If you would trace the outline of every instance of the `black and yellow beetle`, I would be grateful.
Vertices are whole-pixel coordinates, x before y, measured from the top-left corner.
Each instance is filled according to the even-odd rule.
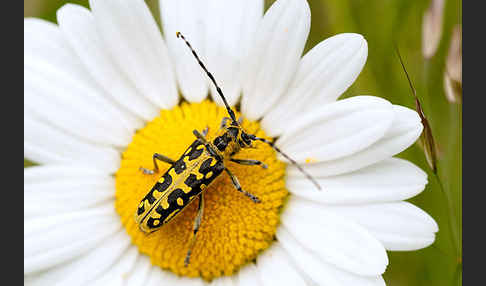
[[[153,156],[154,169],[139,168],[146,174],[153,174],[159,171],[156,160],[158,160],[171,164],[170,168],[165,172],[141,201],[135,214],[135,220],[141,230],[146,233],[154,232],[172,219],[193,201],[196,197],[200,197],[197,216],[194,223],[192,239],[184,262],[186,267],[189,263],[191,252],[195,242],[197,233],[201,224],[204,207],[204,191],[211,183],[217,177],[224,171],[229,175],[235,188],[256,203],[261,202],[257,197],[242,189],[236,177],[225,166],[223,161],[226,157],[233,162],[245,165],[259,165],[266,169],[266,164],[256,160],[240,159],[231,158],[242,148],[252,148],[252,141],[261,141],[269,145],[285,157],[302,172],[320,189],[319,184],[293,160],[283,153],[271,142],[263,138],[259,138],[254,135],[246,133],[236,119],[235,114],[229,106],[222,92],[211,73],[210,74],[189,43],[181,33],[177,32],[177,37],[182,38],[190,49],[201,67],[207,74],[215,86],[218,93],[222,99],[229,115],[222,120],[220,128],[215,138],[206,138],[208,128],[201,133],[196,130],[192,131],[197,138],[187,149],[179,159],[175,161],[163,155],[156,153]]]

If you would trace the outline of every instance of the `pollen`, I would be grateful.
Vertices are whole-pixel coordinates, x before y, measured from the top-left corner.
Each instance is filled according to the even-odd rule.
[[[123,153],[120,167],[116,174],[116,183],[115,206],[124,227],[131,238],[131,242],[136,245],[141,253],[149,256],[152,264],[181,276],[200,277],[208,281],[223,275],[229,276],[237,272],[240,267],[251,262],[275,240],[275,233],[280,221],[280,214],[288,194],[285,185],[285,172],[286,164],[278,160],[275,151],[269,146],[261,142],[254,142],[255,148],[242,149],[234,158],[260,160],[269,167],[241,165],[225,159],[225,165],[238,179],[243,189],[258,197],[262,203],[256,203],[235,189],[229,176],[224,171],[208,186],[204,188],[205,196],[204,214],[188,267],[183,266],[190,243],[199,200],[198,198],[188,205],[169,222],[153,233],[146,234],[140,230],[134,219],[134,214],[142,199],[169,168],[170,164],[158,161],[159,172],[149,175],[140,171],[140,167],[153,169],[153,153],[162,154],[174,160],[178,159],[195,139],[192,131],[195,129],[201,132],[208,126],[209,131],[206,138],[214,138],[214,134],[218,131],[222,118],[227,116],[226,110],[207,100],[200,103],[184,103],[169,110],[162,110],[160,115],[136,132],[131,142]],[[242,125],[246,132],[271,140],[260,128],[260,123],[244,119]]]
[[[313,163],[319,162],[318,161],[318,160],[314,158],[306,158],[305,161],[306,164]]]

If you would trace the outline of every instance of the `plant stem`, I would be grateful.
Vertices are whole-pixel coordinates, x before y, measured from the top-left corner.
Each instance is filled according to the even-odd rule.
[[[438,172],[434,172],[434,174],[439,185],[441,191],[444,196],[445,200],[446,200],[448,217],[447,220],[451,242],[453,244],[454,250],[456,257],[460,258],[459,250],[456,237],[457,237],[457,231],[455,225],[455,221],[456,221],[451,200],[448,193],[446,192],[444,188],[441,180],[438,174]]]

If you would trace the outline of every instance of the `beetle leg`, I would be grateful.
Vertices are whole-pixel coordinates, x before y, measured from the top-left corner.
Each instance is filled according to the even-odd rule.
[[[193,133],[197,138],[198,139],[205,144],[209,143],[208,142],[205,137],[206,136],[202,134],[198,131],[197,130],[193,130]],[[203,132],[204,134],[204,131]]]
[[[245,159],[239,159],[231,158],[230,161],[243,165],[260,165],[263,169],[267,169],[268,167],[267,165],[262,162],[257,160]]]
[[[200,193],[199,198],[199,202],[198,211],[194,222],[192,238],[191,237],[190,245],[188,251],[184,260],[184,266],[187,267],[190,261],[190,259],[191,253],[196,241],[196,237],[197,233],[199,230],[202,220],[203,213],[204,209],[204,193]]]
[[[207,133],[208,135],[209,127],[205,127],[207,128],[203,129],[202,134],[202,136],[206,137]]]
[[[221,120],[220,128],[222,128],[226,127],[227,121],[232,119],[228,117],[223,117],[222,122]]]
[[[245,195],[251,199],[252,199],[252,201],[256,203],[260,203],[261,202],[257,197],[250,193],[242,189],[236,176],[231,173],[229,169],[225,168],[224,170],[227,172],[231,179],[234,186],[237,190]]]
[[[145,174],[151,175],[159,171],[158,164],[157,166],[156,160],[159,160],[167,163],[172,165],[173,163],[174,165],[175,161],[171,159],[166,156],[156,153],[154,153],[153,156],[154,170],[141,167],[139,169]]]

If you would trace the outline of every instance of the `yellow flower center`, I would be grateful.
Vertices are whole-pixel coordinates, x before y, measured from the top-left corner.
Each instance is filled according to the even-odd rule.
[[[160,115],[135,134],[132,141],[123,153],[121,166],[116,175],[116,209],[127,232],[139,251],[149,256],[152,263],[180,275],[192,277],[200,276],[207,280],[224,275],[232,275],[243,265],[251,261],[272,243],[279,221],[279,215],[288,193],[285,187],[285,163],[277,160],[275,151],[265,143],[255,142],[255,149],[243,149],[233,158],[259,160],[268,165],[268,170],[258,166],[241,165],[225,159],[225,165],[238,179],[243,189],[258,197],[262,203],[256,203],[235,189],[229,176],[224,172],[205,189],[205,203],[202,221],[192,253],[189,266],[185,267],[184,262],[190,243],[199,200],[197,198],[168,223],[149,235],[142,232],[134,220],[134,215],[140,202],[158,180],[170,167],[169,163],[158,162],[160,171],[152,175],[143,174],[138,168],[143,167],[153,169],[152,155],[158,152],[176,161],[196,138],[191,131],[195,129],[201,132],[204,128],[209,127],[207,138],[213,138],[219,128],[222,118],[228,115],[226,110],[207,100],[201,103],[184,103],[168,111],[161,111]],[[269,139],[260,128],[259,123],[244,120],[242,126],[249,133]]]

